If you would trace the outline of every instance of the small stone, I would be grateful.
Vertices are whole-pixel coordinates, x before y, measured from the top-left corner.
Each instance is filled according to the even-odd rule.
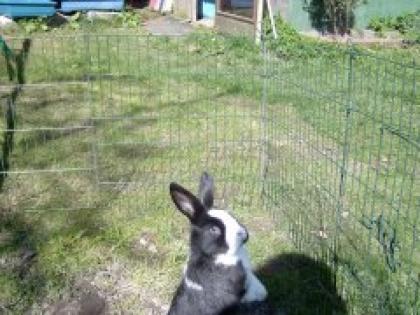
[[[157,247],[153,244],[150,244],[148,247],[148,249],[150,252],[155,254],[158,253]]]
[[[145,238],[140,238],[139,243],[141,244],[139,245],[146,246],[147,246],[148,242]]]
[[[132,248],[134,252],[135,253],[139,254],[143,254],[146,252],[153,253],[151,254],[156,254],[159,252],[157,247],[154,241],[153,235],[150,234],[146,232],[144,232],[139,236],[138,240],[134,241],[133,244]]]
[[[327,231],[320,230],[318,234],[319,237],[323,239],[327,239],[328,237],[327,233],[325,232]]]

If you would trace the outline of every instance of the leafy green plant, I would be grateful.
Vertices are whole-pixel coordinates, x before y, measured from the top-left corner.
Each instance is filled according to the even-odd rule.
[[[121,12],[114,21],[114,26],[118,27],[131,28],[135,28],[139,26],[140,24],[140,19],[139,15],[134,11],[129,10]]]
[[[420,9],[419,11],[398,16],[396,18],[395,17],[394,28],[400,32],[400,33],[405,34],[411,30],[419,27],[420,15]]]
[[[416,21],[416,26],[413,28],[407,31],[406,34],[404,34],[405,39],[414,44],[417,44],[417,49],[420,47],[418,47],[420,44],[420,17],[418,17]],[[417,56],[419,55],[418,53]]]
[[[368,28],[375,31],[375,32],[382,33],[387,27],[387,22],[385,22],[385,19],[381,17],[376,17],[372,18],[368,25]]]
[[[69,20],[69,27],[74,30],[76,30],[80,29],[81,25],[81,22],[83,18],[81,13],[79,12],[77,12],[77,13],[70,17]]]
[[[264,20],[264,31],[267,48],[271,51],[282,57],[290,57],[315,58],[323,56],[334,58],[341,55],[343,48],[337,44],[322,42],[316,40],[299,34],[298,31],[285,21],[283,20],[281,16],[277,16],[275,22],[278,35],[277,40],[273,36],[270,23],[268,19]]]
[[[268,44],[269,48],[273,49],[282,55],[288,55],[292,53],[302,42],[302,37],[291,25],[284,21],[281,16],[276,16],[275,22],[276,28],[278,32],[278,38],[276,41],[273,36],[271,26],[267,18],[264,22],[264,32],[268,40]]]
[[[50,30],[50,28],[47,24],[46,19],[42,17],[36,17],[38,18],[33,18],[23,19],[19,20],[18,24],[22,27],[25,32],[25,33],[30,34],[36,32],[45,31],[43,32]]]
[[[389,16],[381,17],[373,17],[368,24],[368,28],[374,30],[375,32],[382,33],[386,31],[397,31],[404,35],[413,32],[420,32],[420,10],[416,11],[418,12],[413,12],[404,14],[394,17]]]

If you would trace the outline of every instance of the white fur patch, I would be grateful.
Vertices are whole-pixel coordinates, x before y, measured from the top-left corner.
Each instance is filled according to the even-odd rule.
[[[220,254],[216,256],[215,262],[216,264],[221,265],[228,266],[232,266],[236,265],[238,261],[238,258],[239,257],[226,254]]]
[[[246,288],[246,292],[241,301],[245,302],[264,301],[267,296],[267,291],[265,287],[255,275],[253,272],[252,267],[247,250],[246,250],[245,246],[242,246],[239,251],[239,258],[243,265],[246,272],[246,280],[245,284]]]
[[[246,286],[246,290],[245,294],[242,298],[241,302],[247,302],[264,301],[267,297],[267,291],[263,284],[260,281],[251,270],[247,269]]]
[[[203,291],[203,288],[200,284],[196,283],[188,278],[189,277],[185,276],[184,279],[186,286],[191,289],[199,291]]]
[[[222,221],[226,228],[226,242],[229,248],[227,252],[223,254],[219,254],[216,258],[215,263],[229,266],[234,265],[240,260],[246,272],[246,280],[245,284],[246,288],[246,292],[242,299],[242,302],[247,302],[262,301],[266,299],[267,295],[267,290],[253,272],[252,267],[247,250],[243,244],[242,236],[244,231],[241,230],[245,229],[239,224],[235,218],[230,215],[227,211],[221,210],[210,210],[208,214],[213,217],[217,218]]]
[[[239,224],[235,218],[230,215],[226,210],[211,210],[207,213],[213,217],[217,218],[222,221],[225,226],[226,231],[225,234],[226,242],[228,246],[228,251],[223,254],[219,254],[216,258],[215,263],[227,266],[235,265],[240,260],[246,272],[246,281],[245,279],[246,293],[242,298],[242,302],[264,301],[267,297],[267,290],[261,282],[255,275],[253,272],[252,267],[247,250],[243,244],[243,239],[244,228]]]
[[[229,266],[231,265],[235,265],[239,259],[239,250],[242,246],[243,242],[243,237],[246,232],[244,228],[239,224],[235,218],[230,215],[227,211],[223,210],[209,210],[208,213],[209,216],[216,218],[223,222],[225,229],[225,239],[228,246],[228,249],[226,253],[220,254],[216,257],[216,264],[220,264]]]

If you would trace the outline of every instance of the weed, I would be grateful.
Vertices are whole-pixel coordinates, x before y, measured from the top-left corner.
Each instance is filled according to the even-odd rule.
[[[268,19],[264,19],[264,27],[267,45],[268,49],[278,56],[287,58],[291,57],[306,58],[331,58],[336,59],[342,57],[346,47],[336,44],[320,42],[314,39],[309,38],[302,35],[288,23],[279,15],[275,20],[277,30],[279,35],[275,40],[271,31],[271,27]]]
[[[141,21],[139,16],[137,12],[129,10],[125,10],[118,15],[112,23],[113,26],[116,27],[131,28],[135,28],[139,26]]]
[[[368,24],[368,28],[371,29],[380,34],[382,34],[387,31],[397,31],[405,36],[411,37],[415,34],[418,36],[420,29],[420,10],[415,12],[414,12],[396,16],[394,17],[390,16],[380,17],[373,17]]]
[[[81,26],[81,22],[83,18],[82,14],[79,12],[78,12],[73,15],[69,17],[68,24],[69,27],[73,30],[78,30]]]
[[[50,30],[50,28],[47,24],[47,22],[46,18],[40,17],[36,17],[38,18],[31,18],[19,19],[18,23],[24,31],[26,34],[30,34],[38,32],[45,32]]]

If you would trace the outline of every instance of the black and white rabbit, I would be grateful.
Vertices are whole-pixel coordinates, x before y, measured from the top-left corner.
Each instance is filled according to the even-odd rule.
[[[214,191],[213,179],[207,173],[203,173],[200,180],[199,193],[198,197],[176,183],[170,183],[170,194],[174,203],[180,212],[187,216],[191,223],[190,246],[190,255],[184,270],[183,278],[173,298],[168,315],[211,315],[232,314],[239,304],[252,303],[265,300],[267,296],[267,292],[264,286],[253,273],[248,254],[244,245],[248,239],[248,230],[225,210],[213,209]]]

